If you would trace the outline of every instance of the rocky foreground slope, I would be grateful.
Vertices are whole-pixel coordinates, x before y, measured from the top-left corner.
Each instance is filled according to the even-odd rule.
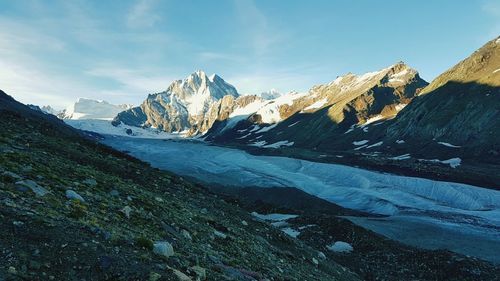
[[[0,280],[245,280],[359,280],[358,276],[332,260],[323,258],[318,251],[263,222],[257,221],[248,213],[202,188],[174,175],[151,168],[146,164],[99,144],[64,124],[53,116],[28,109],[0,91],[0,261]]]
[[[98,136],[74,130],[53,116],[29,109],[0,92],[0,251],[0,280],[271,280],[496,280],[500,269],[485,262],[444,251],[428,251],[402,245],[356,226],[338,215],[363,215],[308,195],[296,189],[242,189],[211,186],[210,189],[222,195],[217,195],[198,185],[166,172],[154,169],[142,162],[104,146],[93,140]],[[298,215],[272,221],[265,221],[266,216],[249,214],[254,210],[260,213],[289,213]],[[300,229],[299,233],[287,230],[288,226]]]

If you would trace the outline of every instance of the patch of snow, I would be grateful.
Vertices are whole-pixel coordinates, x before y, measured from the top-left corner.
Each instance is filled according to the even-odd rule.
[[[373,117],[372,117],[367,120],[366,121],[362,126],[363,127],[374,122],[378,121],[382,119],[383,119],[385,118],[381,115],[377,115]]]
[[[456,168],[461,165],[461,158],[457,158],[452,158],[447,160],[431,159],[417,159],[420,161],[429,162],[440,163],[450,165],[451,168]]]
[[[354,124],[350,126],[350,128],[343,134],[347,134],[353,131],[354,131],[356,125]]]
[[[363,140],[359,141],[356,141],[352,142],[353,145],[358,146],[366,144],[370,141],[368,140]]]
[[[239,107],[234,110],[229,116],[228,118],[225,127],[220,131],[224,131],[233,128],[238,123],[243,120],[247,119],[250,115],[254,113],[266,103],[266,102],[259,100],[257,100],[253,102],[244,107]]]
[[[312,104],[302,110],[302,112],[314,109],[317,109],[322,107],[328,102],[326,98],[319,100]]]
[[[399,144],[403,144],[406,142],[403,140],[396,140],[396,143]]]
[[[336,241],[334,244],[330,245],[327,246],[327,249],[334,252],[341,253],[349,253],[353,251],[353,248],[349,243],[341,241]]]
[[[276,222],[272,222],[271,225],[275,227],[280,228],[285,227],[289,225],[289,223],[285,221],[274,221]]]
[[[282,214],[278,213],[264,214],[260,214],[256,212],[252,212],[251,215],[259,219],[266,221],[275,221],[273,222],[280,221],[284,221],[298,217],[298,215],[292,214]]]
[[[238,139],[243,139],[251,135],[251,133],[249,133],[241,137],[235,138]]]
[[[359,150],[367,147],[369,145],[364,145],[360,146],[356,148],[353,149],[355,150]]]
[[[404,154],[402,155],[401,155],[389,158],[387,159],[394,160],[404,160],[409,159],[411,158],[410,154]]]
[[[257,131],[256,133],[262,133],[267,132],[271,130],[277,126],[279,124],[277,123],[266,127],[264,127]]]
[[[297,238],[299,234],[300,236],[300,231],[298,231],[289,227],[281,229],[283,232],[291,237],[296,238]]]
[[[293,146],[294,142],[290,142],[286,140],[284,141],[279,141],[275,143],[271,144],[269,144],[262,147],[267,148],[275,148],[275,149],[279,148],[283,146]]]
[[[252,130],[251,128],[250,133],[252,133],[261,129],[260,128],[258,125],[253,125]]]
[[[268,142],[264,141],[259,141],[257,142],[255,142],[247,145],[251,146],[261,147],[263,146]]]
[[[366,147],[369,148],[380,146],[383,144],[383,141],[379,141],[381,142],[378,142],[374,144],[373,144]]]
[[[456,168],[461,165],[461,160],[462,162],[461,158],[456,157],[458,158],[453,158],[446,160],[442,161],[443,164],[449,164],[451,168]]]
[[[458,146],[445,142],[439,142],[437,143],[448,147],[455,148],[459,148],[462,146]]]
[[[398,112],[405,108],[407,105],[408,104],[399,104],[395,106],[396,111]]]
[[[302,93],[292,92],[281,96],[273,100],[269,101],[259,109],[256,112],[256,114],[259,114],[263,123],[271,124],[276,123],[282,121],[281,115],[279,110],[282,105],[293,105],[294,100],[298,99],[307,95],[309,93]]]

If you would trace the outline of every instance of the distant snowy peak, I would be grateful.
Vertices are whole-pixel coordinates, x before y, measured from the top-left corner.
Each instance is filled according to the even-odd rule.
[[[107,120],[111,120],[119,113],[123,111],[131,108],[131,105],[121,104],[123,105],[113,105],[106,101],[89,99],[85,98],[78,98],[77,101],[62,112],[58,115],[63,119],[68,119],[77,120],[86,119]],[[48,107],[50,111],[50,106],[48,106]]]
[[[226,95],[231,95],[237,98],[239,95],[235,87],[228,83],[216,74],[212,74],[209,78],[204,71],[198,70],[183,80],[176,80],[168,87],[166,91],[159,93],[159,95],[176,95],[183,99],[189,98],[195,96],[203,96],[203,95],[212,97],[216,99],[220,99]]]
[[[57,110],[50,106],[51,105],[45,105],[47,106],[43,106],[39,109],[42,109],[40,110],[48,114],[56,115],[56,116],[62,112],[61,110]]]
[[[283,95],[283,94],[278,91],[275,89],[271,89],[271,90],[263,92],[259,95],[262,99],[266,100],[270,100],[275,99]]]

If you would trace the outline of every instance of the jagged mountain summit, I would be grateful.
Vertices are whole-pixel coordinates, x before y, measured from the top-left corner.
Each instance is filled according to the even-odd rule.
[[[42,110],[48,113],[52,114],[56,113],[59,118],[64,119],[81,120],[88,119],[107,120],[111,120],[119,113],[130,108],[132,106],[127,104],[119,105],[115,105],[110,103],[106,101],[89,99],[85,98],[79,98],[76,102],[61,112],[53,112],[50,107],[42,107]]]
[[[421,79],[417,71],[400,62],[391,66],[378,71],[367,73],[359,76],[351,73],[341,76],[328,84],[315,86],[307,93],[290,93],[268,102],[256,110],[236,126],[232,120],[226,120],[214,125],[212,129],[206,134],[207,139],[219,142],[236,142],[251,145],[263,146],[270,143],[271,139],[287,137],[287,143],[301,143],[308,145],[323,141],[333,131],[339,130],[343,133],[354,125],[360,125],[377,120],[391,118],[414,98],[420,90],[429,83]],[[263,139],[264,133],[272,130],[273,133],[269,133],[270,140]],[[234,124],[229,131],[227,123]],[[279,132],[279,136],[275,133]]]
[[[113,122],[116,125],[122,123],[133,126],[140,126],[157,128],[164,131],[171,132],[177,132],[189,130],[201,123],[205,120],[211,107],[225,96],[230,96],[234,98],[240,97],[235,87],[225,81],[219,76],[214,74],[209,77],[202,71],[196,71],[183,80],[176,80],[163,92],[149,95],[145,101],[139,106],[118,114]]]

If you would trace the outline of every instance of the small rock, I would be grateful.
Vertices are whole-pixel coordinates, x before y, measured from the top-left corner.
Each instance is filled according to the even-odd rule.
[[[326,256],[323,252],[319,251],[318,253],[318,257],[322,259],[326,259],[327,257]]]
[[[183,229],[181,232],[181,235],[185,238],[189,240],[192,240],[192,238],[190,234],[187,230]]]
[[[227,237],[227,235],[219,231],[215,230],[214,229],[214,234],[215,236],[220,238],[222,239],[226,239]]]
[[[24,225],[24,222],[20,221],[13,221],[13,225],[16,226],[20,226]]]
[[[41,197],[45,196],[49,191],[41,186],[39,185],[35,182],[31,180],[23,180],[15,183],[16,186],[22,188],[28,188],[34,192],[36,196]]]
[[[207,214],[208,212],[209,211],[205,208],[203,208],[199,211],[203,214]]]
[[[155,254],[167,257],[170,257],[174,255],[174,250],[172,246],[169,242],[163,241],[158,241],[160,242],[155,242],[153,245],[153,251]]]
[[[315,258],[313,256],[312,261],[312,263],[316,265],[316,266],[319,265],[319,261]]]
[[[111,190],[109,193],[110,195],[114,197],[118,197],[119,196],[119,192],[116,190]]]
[[[244,220],[240,222],[242,223],[241,224],[245,226],[248,226],[248,223]]]
[[[189,269],[194,272],[197,278],[197,280],[205,280],[206,278],[206,269],[202,267],[198,266],[193,266]]]
[[[12,266],[11,265],[8,269],[8,273],[12,274],[16,274],[17,272],[16,268]]]
[[[128,218],[130,218],[130,214],[132,210],[132,208],[127,205],[128,206],[126,206],[122,209],[121,210],[122,213]]]
[[[3,176],[8,178],[12,180],[13,181],[19,180],[23,178],[15,173],[8,171],[6,171],[2,173]]]
[[[68,199],[72,200],[76,200],[81,202],[85,202],[85,201],[82,196],[81,196],[76,192],[72,190],[66,190],[65,194]]]
[[[177,277],[179,281],[191,281],[192,279],[188,276],[180,271],[176,269],[171,269],[173,272]]]
[[[332,245],[326,247],[331,251],[339,253],[349,253],[353,251],[353,248],[349,243],[341,241],[337,241]]]
[[[97,181],[96,180],[92,178],[87,178],[89,179],[85,179],[82,183],[84,183],[85,184],[93,187],[97,185]]]
[[[159,197],[155,197],[155,199],[156,201],[162,203],[160,202],[164,202],[164,200],[163,199]]]

